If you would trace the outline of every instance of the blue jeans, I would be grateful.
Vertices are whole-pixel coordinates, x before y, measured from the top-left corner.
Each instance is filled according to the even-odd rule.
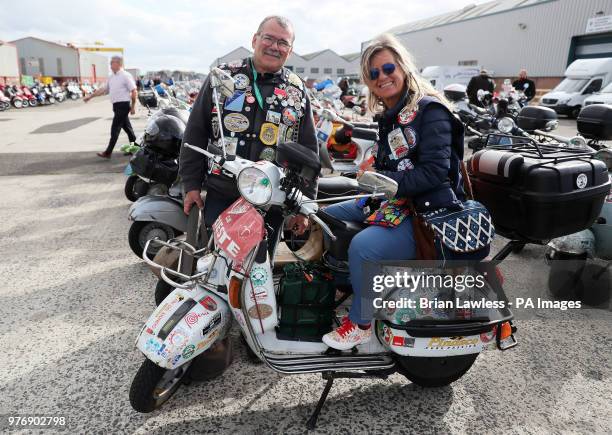
[[[353,323],[362,324],[368,324],[372,319],[362,318],[361,305],[363,265],[366,261],[373,262],[379,260],[410,260],[416,258],[416,246],[413,235],[412,222],[411,216],[405,218],[401,224],[392,228],[372,225],[359,232],[351,241],[348,254],[350,278],[353,291],[353,301],[349,314],[349,318]],[[338,219],[346,221],[362,222],[368,217],[364,213],[362,208],[358,206],[354,200],[349,200],[340,203],[334,204],[325,208],[325,212]]]

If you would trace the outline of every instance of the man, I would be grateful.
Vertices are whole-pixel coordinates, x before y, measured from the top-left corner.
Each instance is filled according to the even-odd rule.
[[[527,73],[526,69],[521,69],[519,73],[519,79],[513,82],[513,87],[518,91],[522,91],[526,96],[528,101],[532,100],[535,96],[536,93],[535,82],[527,78]]]
[[[477,94],[480,89],[493,93],[495,85],[493,81],[489,76],[487,70],[481,68],[480,74],[471,78],[469,82],[466,90],[470,103],[482,107],[482,103],[477,99]]]
[[[130,143],[135,142],[136,137],[129,119],[129,114],[135,114],[136,101],[137,95],[136,85],[131,74],[123,70],[123,59],[119,56],[113,56],[110,63],[112,72],[106,84],[83,99],[87,103],[91,98],[106,94],[109,94],[113,108],[114,115],[111,127],[111,135],[107,149],[103,152],[97,154],[99,157],[109,159],[118,139],[121,129],[127,133]]]
[[[236,79],[235,94],[220,102],[222,121],[220,125],[216,107],[213,101],[209,75],[203,85],[193,106],[182,141],[220,154],[220,132],[223,130],[227,152],[253,161],[262,160],[274,161],[276,145],[281,142],[297,142],[318,153],[315,129],[310,104],[303,81],[295,74],[283,66],[291,52],[294,39],[293,26],[285,17],[269,16],[262,21],[252,39],[253,56],[244,60],[219,66]],[[194,203],[204,211],[205,225],[210,226],[221,212],[239,197],[234,180],[221,174],[220,167],[208,167],[205,156],[183,146],[180,157],[179,173],[185,188],[184,211],[187,215]],[[306,228],[308,221],[303,216],[292,219],[289,225],[295,227],[298,233]],[[207,191],[205,208],[200,194],[203,181]]]

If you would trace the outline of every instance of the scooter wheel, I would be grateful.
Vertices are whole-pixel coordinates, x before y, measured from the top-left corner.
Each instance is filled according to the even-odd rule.
[[[163,279],[159,279],[156,286],[155,291],[155,303],[158,307],[163,301],[174,289],[170,284],[166,283]]]
[[[143,413],[149,413],[163,405],[178,389],[181,385],[181,381],[187,372],[190,364],[186,364],[176,369],[172,370],[165,369],[146,359],[142,364],[133,380],[130,388],[129,397],[130,403],[134,410]]]
[[[23,105],[22,101],[18,100],[14,100],[13,103],[14,107],[17,108],[22,108],[23,106]]]
[[[30,99],[29,104],[31,107],[36,107],[38,104],[37,100],[31,100]]]
[[[136,221],[130,227],[128,235],[128,241],[131,249],[138,257],[142,258],[142,254],[147,241],[156,238],[165,241],[176,237],[178,231],[167,225],[156,222]],[[160,248],[151,248],[148,252],[149,256],[154,256]]]
[[[246,351],[248,361],[254,364],[259,364],[263,362],[260,359],[250,347],[247,342],[243,335],[241,333],[240,338],[241,342],[244,347]]]
[[[149,186],[147,182],[143,180],[139,177],[135,175],[130,175],[126,181],[124,192],[127,199],[133,202],[144,196],[148,193]]]
[[[398,356],[397,361],[398,371],[412,382],[422,387],[440,387],[448,385],[462,377],[472,366],[479,354],[472,354],[444,357],[410,357]]]

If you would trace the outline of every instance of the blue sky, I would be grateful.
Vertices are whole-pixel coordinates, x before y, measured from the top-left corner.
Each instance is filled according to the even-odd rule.
[[[11,40],[26,36],[33,36],[54,41],[85,43],[101,41],[108,47],[121,47],[125,49],[126,67],[139,67],[143,71],[159,69],[180,69],[207,72],[212,61],[241,45],[250,48],[251,38],[262,18],[271,14],[285,15],[293,22],[296,30],[295,53],[304,54],[329,48],[341,54],[359,51],[360,43],[392,27],[420,19],[459,9],[469,4],[482,3],[488,0],[410,0],[381,2],[373,0],[316,0],[299,2],[288,0],[215,1],[175,0],[171,1],[117,0],[88,0],[80,2],[62,0],[46,1],[31,0],[27,1],[0,0],[0,40]]]

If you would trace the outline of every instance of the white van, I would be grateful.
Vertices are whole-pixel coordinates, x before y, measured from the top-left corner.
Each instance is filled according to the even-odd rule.
[[[423,69],[421,76],[429,80],[438,91],[442,92],[447,85],[456,83],[460,84],[467,85],[472,77],[479,75],[480,70],[480,66],[428,66]]]
[[[605,87],[601,91],[590,96],[585,99],[583,104],[585,107],[591,104],[607,104],[612,105],[612,83],[610,83]]]
[[[599,91],[612,82],[612,58],[599,58],[597,59],[580,59],[575,61],[570,64],[565,72],[565,77],[563,81],[549,93],[542,96],[540,105],[554,109],[557,113],[567,115],[576,118],[583,105],[585,99],[592,94]]]

